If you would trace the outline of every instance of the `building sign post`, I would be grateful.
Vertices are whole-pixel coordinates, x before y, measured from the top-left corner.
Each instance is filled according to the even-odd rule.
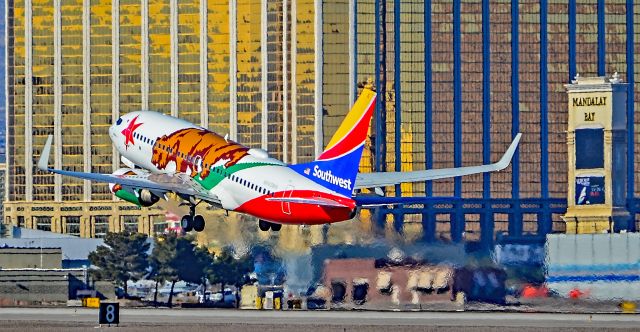
[[[566,224],[566,232],[580,234],[610,232],[626,228],[631,216],[625,206],[626,202],[627,130],[626,108],[627,98],[627,84],[622,83],[617,73],[610,77],[577,77],[571,83],[565,85],[568,95],[568,130],[567,134],[568,156],[568,193],[567,212],[563,217]]]

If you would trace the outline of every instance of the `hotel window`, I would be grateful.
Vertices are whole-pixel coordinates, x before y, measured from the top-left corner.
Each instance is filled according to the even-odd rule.
[[[44,231],[51,231],[51,217],[47,216],[35,216],[34,219],[36,225],[36,229]]]
[[[65,233],[69,235],[79,236],[80,234],[80,217],[78,216],[66,216],[68,217],[64,217],[65,223]]]
[[[122,230],[131,233],[136,233],[139,231],[138,224],[138,216],[132,215],[124,215],[126,216],[121,216],[122,228]]]
[[[109,216],[103,215],[101,216],[93,216],[92,218],[94,229],[94,237],[97,238],[104,238],[109,230]]]

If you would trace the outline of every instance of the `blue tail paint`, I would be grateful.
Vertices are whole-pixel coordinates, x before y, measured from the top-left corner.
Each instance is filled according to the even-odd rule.
[[[298,173],[315,182],[331,190],[348,197],[352,196],[359,165],[363,149],[363,144],[350,153],[338,158],[327,160],[318,160],[308,163],[292,165],[290,167]]]

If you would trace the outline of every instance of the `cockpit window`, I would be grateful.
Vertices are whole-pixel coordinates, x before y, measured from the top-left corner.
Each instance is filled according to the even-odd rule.
[[[116,122],[116,125],[120,125],[122,123],[122,119],[120,116]]]

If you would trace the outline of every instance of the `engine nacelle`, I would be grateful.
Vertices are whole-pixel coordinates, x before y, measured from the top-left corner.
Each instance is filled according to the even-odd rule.
[[[144,189],[138,191],[138,200],[140,203],[140,205],[144,207],[148,207],[153,205],[157,203],[160,199],[160,198],[148,190]]]
[[[128,202],[144,207],[152,206],[160,200],[158,196],[148,190],[144,189],[141,190],[128,188],[116,183],[110,183],[109,185],[110,189],[114,195]],[[148,172],[129,168],[122,168],[115,171],[112,175],[144,175]]]

